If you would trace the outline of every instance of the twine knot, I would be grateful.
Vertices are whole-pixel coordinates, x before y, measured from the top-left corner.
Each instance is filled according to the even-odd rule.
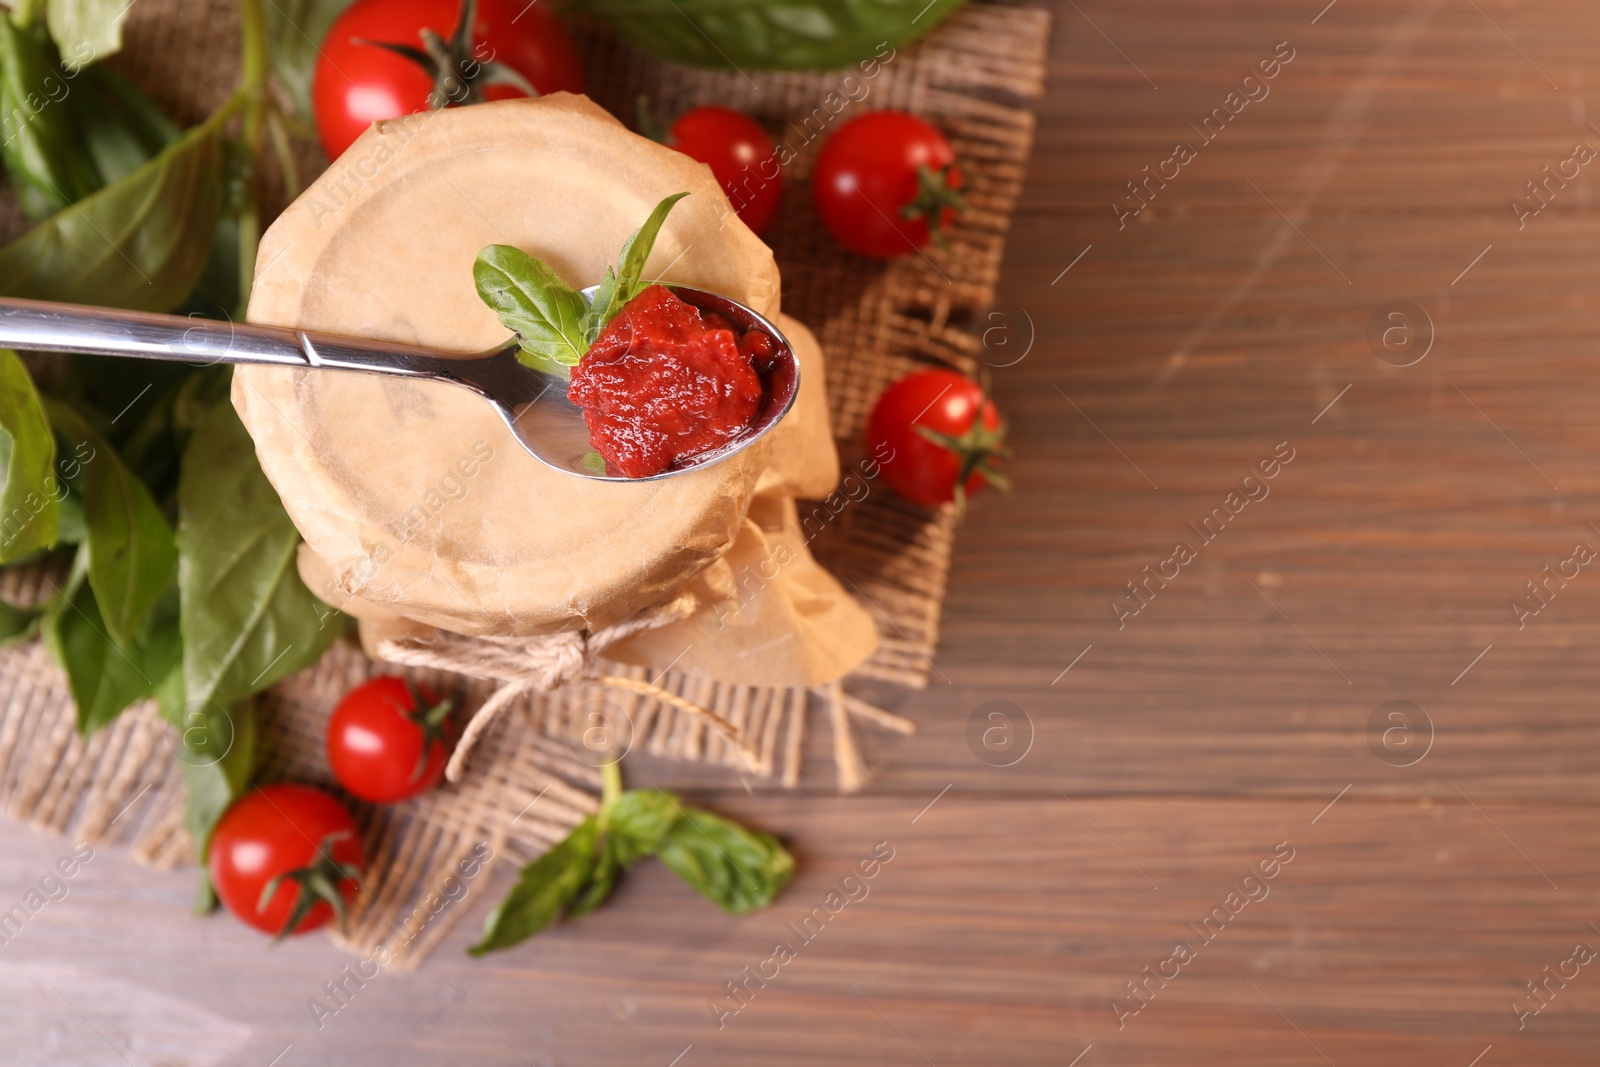
[[[533,691],[548,691],[585,680],[638,693],[704,718],[733,741],[746,760],[753,759],[740,743],[740,731],[721,717],[648,681],[612,675],[598,676],[596,666],[605,649],[625,638],[687,618],[697,607],[692,594],[682,594],[597,631],[580,630],[528,637],[487,636],[473,637],[440,630],[431,636],[381,640],[376,651],[381,659],[408,666],[427,668],[495,680],[501,685],[472,715],[447,765],[446,776],[452,783],[460,779],[470,752],[499,713],[515,699]]]
[[[592,673],[600,645],[591,640],[586,630],[553,635],[546,641],[526,646],[525,652],[531,673],[535,678],[535,688],[550,690],[578,681]]]

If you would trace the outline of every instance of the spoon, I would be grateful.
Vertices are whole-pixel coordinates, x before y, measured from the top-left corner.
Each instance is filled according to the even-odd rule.
[[[740,436],[718,448],[684,459],[667,471],[637,480],[610,473],[592,446],[582,410],[567,398],[567,378],[526,366],[517,360],[517,338],[480,353],[454,353],[390,342],[277,327],[0,297],[0,347],[186,362],[196,366],[225,363],[357,371],[444,382],[469,389],[493,405],[524,449],[546,465],[561,472],[601,481],[654,481],[678,475],[734,456],[766,435],[792,407],[798,390],[799,371],[792,347],[782,333],[763,316],[726,296],[686,286],[666,284],[673,293],[691,305],[723,315],[742,330],[758,329],[775,340],[772,369],[762,375],[763,400],[755,418]],[[593,299],[593,287],[583,291],[586,299]]]

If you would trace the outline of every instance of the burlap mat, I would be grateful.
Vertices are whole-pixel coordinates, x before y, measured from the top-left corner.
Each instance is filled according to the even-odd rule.
[[[930,673],[950,557],[954,515],[911,506],[861,474],[859,436],[874,399],[890,381],[929,363],[973,372],[980,343],[967,322],[992,303],[1004,241],[1031,149],[1034,119],[1017,104],[1042,92],[1049,17],[1041,11],[973,3],[913,47],[902,48],[869,78],[838,73],[715,73],[672,67],[617,43],[603,29],[579,29],[591,95],[614,113],[631,119],[637,94],[646,93],[661,116],[703,103],[727,104],[753,114],[798,155],[786,172],[785,205],[768,237],[784,275],[784,309],[816,330],[828,356],[829,407],[845,470],[863,489],[800,507],[813,551],[878,617],[883,645],[846,683],[809,691],[719,685],[669,670],[654,682],[738,726],[748,761],[701,719],[654,700],[586,685],[527,698],[501,717],[474,753],[465,779],[393,808],[351,804],[361,824],[371,870],[355,906],[346,948],[366,956],[385,946],[396,968],[415,966],[455,918],[459,862],[473,854],[531,859],[597,806],[598,774],[570,743],[599,704],[633,723],[634,751],[728,766],[793,785],[799,783],[808,707],[825,709],[840,788],[857,789],[864,778],[850,720],[906,731],[910,725],[845,691],[863,682],[922,688]],[[135,858],[164,867],[193,861],[193,847],[182,827],[183,778],[173,759],[175,735],[148,704],[131,709],[85,744],[77,736],[65,681],[39,643],[0,651],[0,807],[9,818],[84,840],[130,842]],[[949,135],[966,174],[968,209],[948,247],[882,264],[842,253],[818,222],[807,188],[811,165],[826,133],[855,114],[887,106],[925,114]],[[142,0],[129,14],[126,52],[112,62],[182,124],[196,123],[229,93],[236,75],[237,17],[231,0]],[[373,674],[396,672],[341,641],[317,664],[263,697],[265,775],[332,784],[321,747],[327,715],[342,692]],[[430,672],[402,671],[476,707],[492,684]],[[42,576],[11,572],[0,579],[0,596],[21,604],[37,599]],[[10,239],[26,226],[7,193],[0,201],[0,239]],[[300,166],[308,175],[322,163],[307,149]],[[642,677],[639,670],[608,663],[606,672]]]

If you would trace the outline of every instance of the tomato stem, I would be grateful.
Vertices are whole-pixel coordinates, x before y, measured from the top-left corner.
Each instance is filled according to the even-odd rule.
[[[402,714],[413,721],[422,733],[421,749],[410,779],[414,783],[421,779],[426,769],[435,741],[447,746],[446,724],[453,707],[453,701],[448,698],[434,703],[414,684],[407,679],[405,684],[411,699],[411,710],[400,709]]]
[[[948,244],[944,230],[944,213],[947,209],[955,213],[966,211],[965,199],[951,184],[955,166],[952,162],[936,172],[923,163],[917,166],[918,190],[917,197],[901,209],[901,217],[908,220],[925,217],[934,243],[943,249]]]
[[[280,941],[296,930],[319,901],[326,901],[334,912],[341,935],[347,932],[347,906],[340,886],[345,881],[360,883],[362,873],[353,865],[334,860],[333,847],[350,834],[346,830],[325,835],[318,846],[316,859],[307,866],[284,872],[274,877],[265,885],[257,906],[257,913],[265,910],[285,882],[293,882],[298,891],[289,916],[283,927],[275,934],[274,941]]]
[[[508,85],[531,97],[539,96],[535,86],[510,65],[492,59],[480,60],[477,55],[474,39],[477,0],[463,0],[456,25],[448,41],[433,27],[424,27],[419,32],[422,48],[406,42],[381,41],[362,37],[351,38],[355,43],[383,49],[418,66],[434,83],[427,99],[429,109],[436,110],[456,105],[479,103],[484,100],[482,87],[492,85]]]
[[[984,412],[989,400],[984,393],[972,423],[967,430],[958,435],[946,434],[921,425],[914,426],[915,431],[926,440],[955,454],[959,463],[953,494],[958,518],[964,516],[966,501],[966,485],[973,475],[981,475],[985,481],[1004,491],[1010,491],[1009,479],[996,468],[996,461],[1011,456],[1011,450],[1003,444],[1008,425],[1002,419],[993,430],[985,425]]]

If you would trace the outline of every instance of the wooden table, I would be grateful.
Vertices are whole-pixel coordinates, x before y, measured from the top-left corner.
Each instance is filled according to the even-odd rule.
[[[1015,495],[981,497],[961,532],[934,684],[899,705],[922,726],[913,741],[871,740],[880,775],[862,797],[714,794],[701,799],[791,841],[802,872],[773,911],[729,921],[656,866],[640,869],[603,911],[514,952],[471,962],[460,953],[500,884],[471,887],[464,920],[419,974],[374,977],[319,1029],[308,1005],[349,961],[318,937],[270,949],[234,922],[188,918],[189,874],[148,872],[103,851],[0,954],[7,1064],[939,1064],[1594,1064],[1600,1030],[1600,881],[1597,746],[1600,385],[1587,296],[1600,287],[1594,179],[1573,148],[1600,143],[1585,108],[1600,19],[1579,0],[1352,0],[1192,5],[1170,0],[1085,0],[1060,7],[1036,156],[989,335],[994,391],[1013,422]],[[0,905],[18,901],[68,846],[10,826],[0,830]],[[894,857],[834,916],[827,896],[875,846]],[[817,907],[828,920],[807,944],[789,927]],[[735,1014],[724,984],[761,971]],[[1242,80],[1286,40],[1271,81]],[[1125,185],[1153,173],[1141,211]],[[1244,479],[1276,454],[1273,479]],[[1194,128],[1216,107],[1211,143]]]

